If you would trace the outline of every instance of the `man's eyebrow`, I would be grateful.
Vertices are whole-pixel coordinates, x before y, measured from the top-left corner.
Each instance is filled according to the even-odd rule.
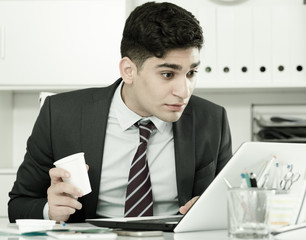
[[[183,67],[177,64],[174,64],[164,63],[156,66],[158,67],[156,68],[171,68],[175,70],[181,70],[182,68]]]
[[[191,67],[191,68],[195,68],[199,66],[200,65],[200,61],[197,62],[192,64]]]
[[[171,68],[175,70],[181,70],[182,68],[182,66],[177,64],[164,63],[156,66],[158,67],[156,68],[163,68],[163,67],[167,68]],[[194,68],[199,66],[200,65],[200,61],[192,64],[191,64],[190,68]]]

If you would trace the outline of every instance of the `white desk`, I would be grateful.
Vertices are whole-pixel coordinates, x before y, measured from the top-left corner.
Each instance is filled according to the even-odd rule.
[[[210,240],[226,240],[228,239],[226,230],[221,230],[219,231],[211,231],[199,232],[181,233],[177,233],[165,232],[163,236],[157,237],[136,237],[118,236],[116,240],[201,240],[205,239]],[[44,236],[34,236],[36,237],[30,236],[31,237],[23,236],[2,236],[0,233],[0,240],[26,240],[30,239],[49,240],[53,240],[55,239],[50,237]],[[0,223],[0,228],[7,228],[9,224],[2,223],[1,225]]]
[[[211,231],[194,232],[182,233],[177,233],[165,232],[163,236],[157,237],[134,237],[118,236],[115,240],[229,240],[227,234],[227,230],[213,230]],[[298,232],[278,235],[274,239],[271,235],[270,240],[305,240],[306,228]],[[29,239],[38,240],[54,240],[54,238],[45,236],[4,236],[0,234],[0,240],[31,240]],[[4,224],[0,224],[0,228],[8,227],[8,224]]]
[[[227,233],[225,230],[223,231],[214,231],[200,232],[182,233],[176,234],[178,233],[164,233],[164,236],[156,237],[134,237],[118,236],[116,240],[207,240],[228,240]],[[41,236],[29,237],[24,236],[20,237],[12,236],[0,236],[0,240],[28,240],[32,239],[39,240],[55,240],[54,238]]]

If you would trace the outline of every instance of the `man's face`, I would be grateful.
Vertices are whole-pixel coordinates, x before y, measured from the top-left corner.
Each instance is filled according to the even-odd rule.
[[[129,94],[123,97],[126,104],[131,110],[144,117],[153,115],[164,121],[171,122],[177,121],[181,116],[186,106],[195,87],[197,75],[197,70],[200,63],[200,56],[198,48],[188,48],[169,51],[163,58],[159,58],[153,57],[146,60],[141,69],[135,75],[132,83],[129,87]]]

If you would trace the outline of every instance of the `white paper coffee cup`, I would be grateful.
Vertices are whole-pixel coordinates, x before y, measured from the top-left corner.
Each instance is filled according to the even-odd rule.
[[[84,196],[92,191],[85,162],[84,153],[82,152],[65,157],[53,163],[57,168],[61,168],[67,170],[70,174],[70,178],[63,178],[63,181],[71,184],[80,189],[83,193]]]

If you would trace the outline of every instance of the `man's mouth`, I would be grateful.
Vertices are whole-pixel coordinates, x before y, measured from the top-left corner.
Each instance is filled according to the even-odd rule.
[[[185,105],[186,104],[166,104],[167,107],[172,111],[182,111],[184,109]]]

